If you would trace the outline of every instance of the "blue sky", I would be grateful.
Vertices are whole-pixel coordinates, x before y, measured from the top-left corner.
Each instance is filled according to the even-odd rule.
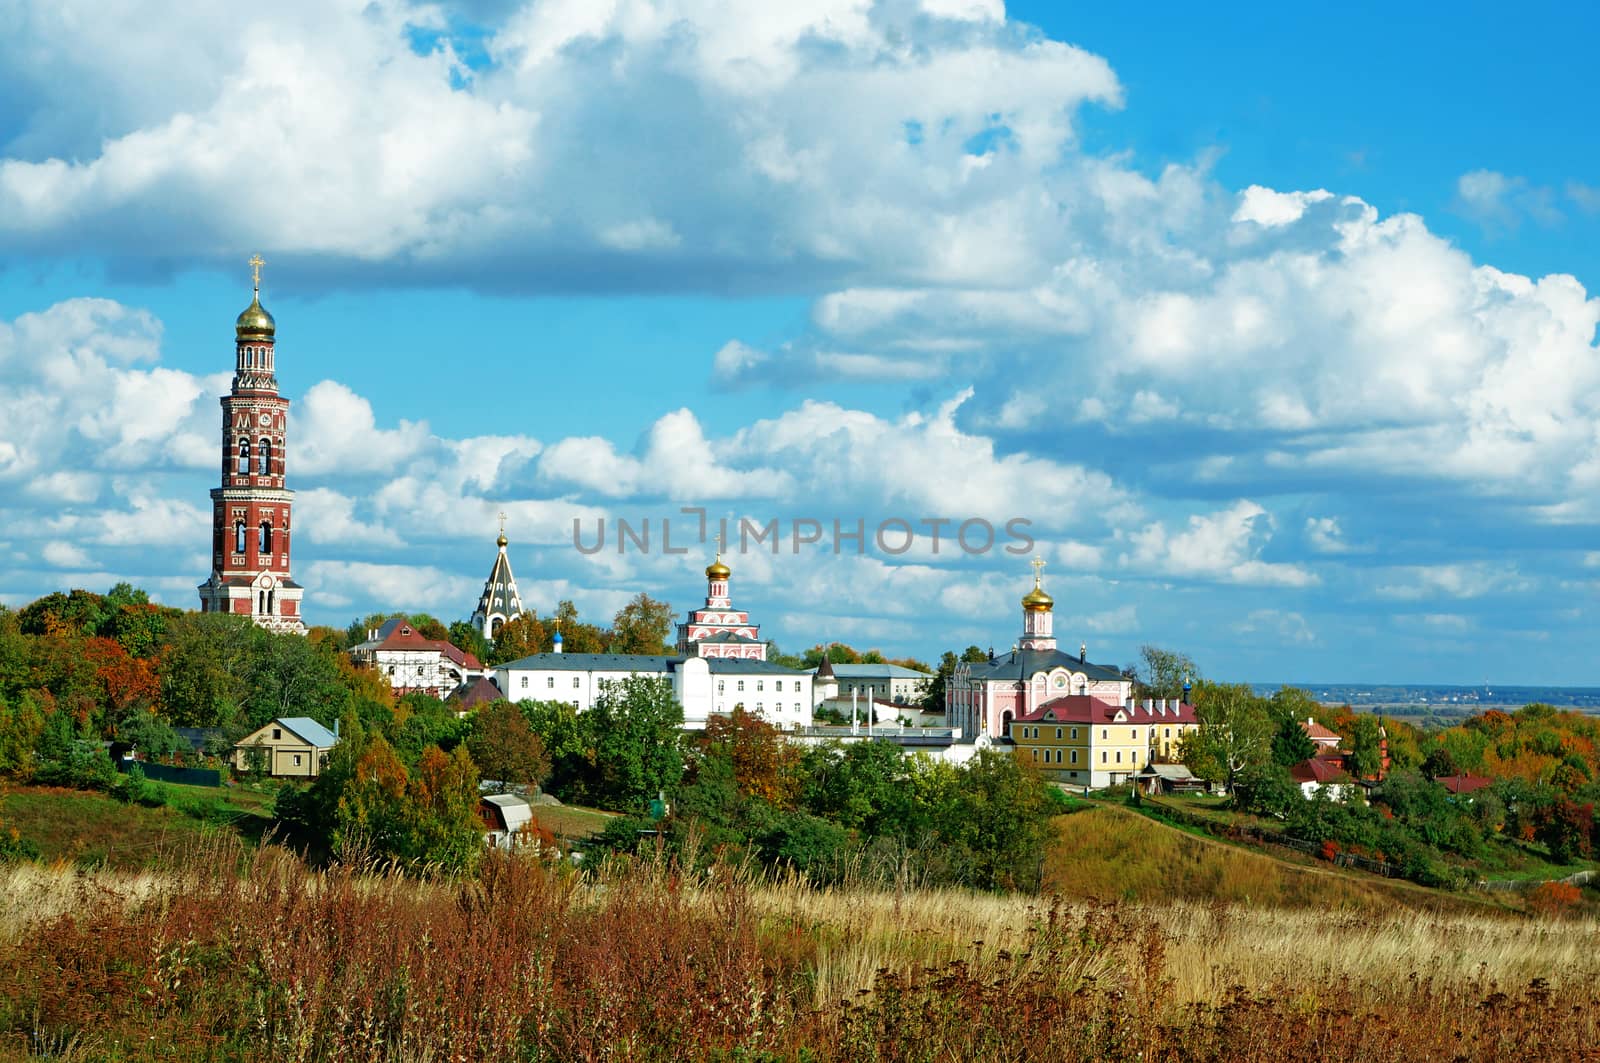
[[[217,419],[253,252],[267,258],[263,298],[279,320],[279,384],[293,403],[288,475],[298,494],[294,564],[313,623],[402,608],[464,618],[492,561],[495,515],[504,509],[523,598],[543,612],[565,597],[601,621],[639,589],[686,609],[703,596],[703,555],[579,554],[571,525],[621,517],[693,530],[681,506],[754,521],[1031,520],[1064,643],[1125,664],[1145,641],[1189,651],[1208,674],[1237,679],[1597,684],[1588,656],[1600,569],[1600,370],[1595,343],[1600,166],[1586,128],[1600,93],[1584,52],[1598,17],[1566,5],[1347,6],[1335,14],[1270,4],[1218,15],[1193,5],[996,4],[990,0],[752,5],[721,2],[288,4],[243,15],[176,3],[162,19],[67,0],[10,7],[0,37],[0,602],[128,578],[187,608],[205,571]],[[926,535],[906,554],[805,549],[733,557],[735,597],[789,650],[830,638],[931,659],[948,646],[1011,644],[1032,570],[1015,554],[932,553]]]

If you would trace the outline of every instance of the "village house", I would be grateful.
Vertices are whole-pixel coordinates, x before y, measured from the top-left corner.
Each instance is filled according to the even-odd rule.
[[[272,777],[291,778],[315,778],[320,775],[329,752],[339,741],[338,735],[310,718],[277,718],[235,743],[233,762],[236,770],[242,772],[258,770]]]
[[[484,668],[474,655],[461,650],[447,641],[428,639],[421,635],[404,616],[390,618],[381,627],[368,632],[368,639],[351,649],[352,660],[360,666],[374,668],[388,680],[396,694],[419,692],[435,697],[443,698],[469,680],[484,676]]]

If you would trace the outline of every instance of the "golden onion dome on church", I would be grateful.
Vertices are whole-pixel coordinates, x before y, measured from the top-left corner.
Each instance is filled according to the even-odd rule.
[[[719,554],[712,564],[704,570],[708,579],[725,580],[729,578],[731,574],[730,568],[723,563]]]
[[[1031,612],[1045,612],[1053,609],[1053,599],[1042,587],[1036,580],[1035,587],[1020,600],[1025,610]]]
[[[236,335],[238,339],[274,337],[275,332],[275,322],[271,314],[261,306],[258,291],[251,304],[238,316],[236,323]]]

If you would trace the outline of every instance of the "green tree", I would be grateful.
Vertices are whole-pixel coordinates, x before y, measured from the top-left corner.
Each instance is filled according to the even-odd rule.
[[[501,791],[511,786],[538,786],[549,776],[551,765],[541,740],[531,729],[525,716],[514,706],[503,700],[498,700],[475,712],[471,722],[471,731],[466,746],[483,777],[498,783]]]
[[[1305,721],[1311,718],[1311,710],[1316,705],[1305,692],[1284,686],[1267,703],[1273,726],[1271,745],[1272,759],[1286,769],[1315,756],[1318,747],[1305,730]]]
[[[155,714],[143,709],[134,709],[123,716],[116,724],[117,738],[129,744],[147,759],[164,758],[181,751],[188,752],[191,747],[165,720]]]
[[[310,717],[329,729],[351,703],[349,691],[342,679],[333,647],[325,643],[320,645],[298,635],[273,633],[258,629],[253,639],[243,706],[247,722],[257,727],[279,717]]]
[[[599,787],[595,752],[588,723],[570,702],[524,700],[517,705],[535,735],[540,739],[552,767],[544,788],[568,802],[587,800]]]
[[[673,789],[684,773],[684,760],[680,742],[683,713],[668,679],[635,674],[620,681],[603,681],[593,708],[582,717],[589,731],[598,775],[595,799],[601,806],[618,811],[634,811],[661,792]]]
[[[470,654],[482,663],[489,662],[493,648],[491,643],[484,637],[480,629],[469,622],[459,620],[452,623],[448,630],[448,641],[465,653]]]
[[[1382,754],[1383,738],[1382,725],[1377,718],[1369,714],[1357,714],[1344,737],[1348,749],[1347,766],[1351,774],[1359,778],[1377,778],[1382,770]]]
[[[610,641],[613,652],[622,653],[659,655],[669,653],[668,640],[672,629],[673,617],[671,605],[651,598],[641,591],[615,614]]]
[[[1198,682],[1200,673],[1192,658],[1180,652],[1167,650],[1148,644],[1140,646],[1140,663],[1136,668],[1135,696],[1141,698],[1162,698],[1173,699],[1181,697],[1186,682]]]
[[[257,631],[247,618],[217,613],[185,613],[173,618],[166,626],[166,643],[159,654],[157,672],[168,717],[177,726],[208,727],[234,727],[241,734],[248,730],[242,722],[242,707],[250,675]]]
[[[1273,726],[1264,702],[1245,684],[1216,684],[1203,682],[1195,686],[1193,696],[1198,727],[1185,734],[1179,750],[1182,760],[1195,774],[1212,781],[1221,782],[1231,791],[1245,768],[1262,763],[1270,757]]]

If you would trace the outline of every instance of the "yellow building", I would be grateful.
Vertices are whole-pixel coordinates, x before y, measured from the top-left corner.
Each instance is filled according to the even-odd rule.
[[[1089,695],[1074,695],[1052,699],[1010,725],[1010,736],[1024,762],[1035,765],[1048,779],[1096,790],[1125,782],[1152,760],[1165,761],[1175,760],[1182,735],[1197,726],[1193,707],[1174,700],[1129,701],[1120,706]]]
[[[339,740],[337,735],[310,718],[278,718],[244,737],[235,747],[234,767],[239,771],[260,770],[273,777],[314,778],[320,774],[328,752]]]

